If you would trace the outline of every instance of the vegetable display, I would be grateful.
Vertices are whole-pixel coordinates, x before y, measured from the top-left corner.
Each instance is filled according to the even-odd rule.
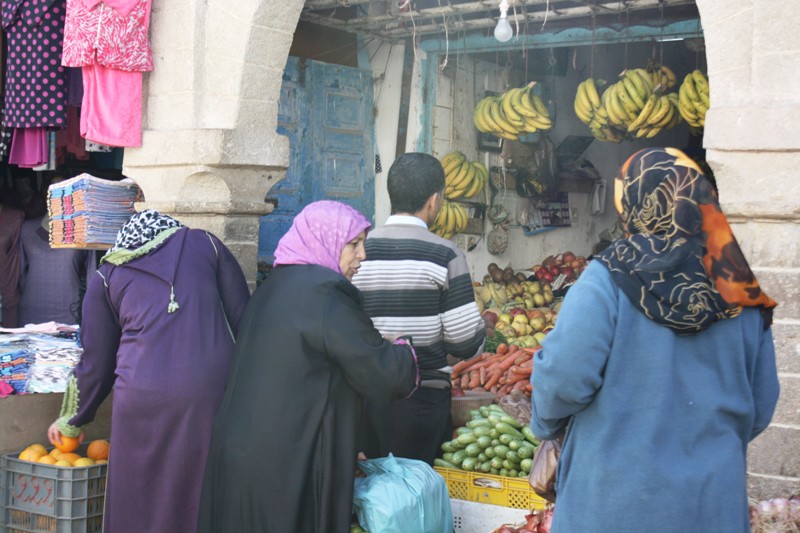
[[[511,477],[527,477],[531,468],[533,454],[539,442],[528,427],[521,424],[497,405],[492,404],[470,411],[470,419],[466,425],[455,430],[453,439],[442,444],[443,457],[434,460],[434,466]]]
[[[531,391],[530,378],[533,367],[533,355],[539,348],[521,348],[514,344],[509,345],[502,343],[497,346],[497,353],[485,352],[469,360],[462,361],[453,366],[452,380],[454,389],[494,392],[499,395],[508,394],[515,390],[519,390],[529,395]]]

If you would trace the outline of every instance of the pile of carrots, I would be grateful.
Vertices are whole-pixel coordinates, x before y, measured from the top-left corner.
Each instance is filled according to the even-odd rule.
[[[515,345],[499,344],[496,353],[485,352],[469,360],[461,361],[453,366],[452,378],[454,387],[462,390],[481,391],[487,391],[502,395],[507,394],[515,390],[520,390],[530,396],[531,390],[530,378],[533,367],[533,355],[539,348],[521,348]]]

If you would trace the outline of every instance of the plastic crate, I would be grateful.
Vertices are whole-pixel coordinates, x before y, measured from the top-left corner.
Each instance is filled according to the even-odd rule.
[[[527,510],[519,509],[455,499],[450,500],[453,519],[454,533],[489,533],[504,525],[520,526],[526,522],[525,517]]]
[[[464,426],[466,422],[470,419],[469,411],[478,408],[482,406],[491,404],[495,398],[495,394],[490,392],[470,391],[465,391],[465,396],[451,397],[451,416],[453,428]]]
[[[539,497],[531,488],[527,478],[515,478],[437,467],[433,467],[446,481],[450,498],[527,510],[546,508],[547,501]]]
[[[18,454],[0,455],[0,533],[102,533],[107,464],[94,465],[83,467],[59,467],[52,465],[24,461],[17,458]],[[75,452],[84,455],[87,445],[83,445]]]

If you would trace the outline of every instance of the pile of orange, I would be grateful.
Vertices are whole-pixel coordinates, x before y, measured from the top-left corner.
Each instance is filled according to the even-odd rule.
[[[110,446],[108,440],[100,439],[92,441],[87,448],[86,457],[73,452],[78,446],[71,447],[71,440],[78,441],[62,435],[62,445],[58,445],[49,452],[42,444],[33,444],[29,446],[19,454],[18,458],[22,460],[64,467],[79,467],[100,464],[107,464]]]

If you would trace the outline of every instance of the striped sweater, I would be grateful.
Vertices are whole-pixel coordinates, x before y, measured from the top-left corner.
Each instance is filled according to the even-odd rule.
[[[429,379],[447,377],[442,373],[448,371],[447,353],[459,359],[471,358],[482,350],[485,334],[484,323],[474,299],[472,283],[465,256],[454,244],[429,232],[421,220],[406,216],[391,216],[384,226],[371,232],[365,244],[367,257],[352,282],[362,291],[365,309],[379,331],[385,335],[408,335],[412,337],[423,378]]]

